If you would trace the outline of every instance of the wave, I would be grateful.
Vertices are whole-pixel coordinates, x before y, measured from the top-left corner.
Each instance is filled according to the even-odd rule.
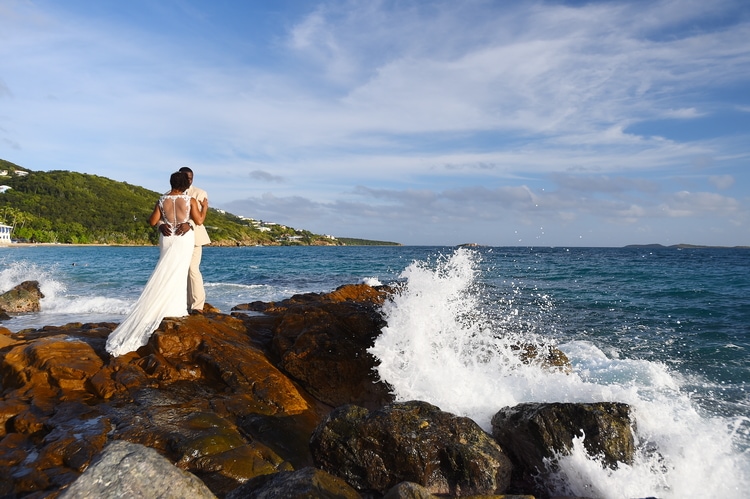
[[[683,385],[681,376],[663,363],[628,357],[628,352],[604,351],[591,341],[575,340],[557,345],[554,339],[539,334],[530,324],[545,314],[555,314],[548,300],[540,305],[543,309],[520,311],[508,300],[497,300],[495,309],[487,309],[488,300],[479,300],[485,289],[479,283],[481,258],[475,251],[462,248],[449,255],[440,256],[434,261],[415,261],[402,272],[403,289],[382,307],[388,324],[369,351],[379,359],[378,375],[392,386],[397,400],[424,400],[456,414],[469,417],[489,432],[491,418],[500,408],[526,402],[582,402],[615,401],[631,404],[637,425],[641,448],[633,466],[621,465],[617,470],[605,469],[578,444],[570,456],[561,456],[551,494],[619,498],[655,496],[666,498],[691,497],[700,489],[718,497],[743,497],[750,484],[749,446],[750,420],[745,416],[719,417],[708,414],[692,401],[692,395]],[[531,344],[540,349],[556,346],[568,356],[574,371],[569,374],[542,368],[537,364],[525,363],[517,356],[518,346]]]

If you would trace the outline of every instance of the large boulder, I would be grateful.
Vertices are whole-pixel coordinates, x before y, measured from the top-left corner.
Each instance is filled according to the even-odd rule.
[[[619,463],[632,464],[635,452],[634,424],[628,404],[609,402],[593,403],[526,403],[502,409],[492,417],[492,435],[508,453],[514,464],[514,486],[529,490],[536,488],[536,483],[547,475],[545,460],[553,462],[557,455],[568,455],[573,451],[573,438],[583,438],[583,445],[589,455],[596,456],[605,466],[616,468]]]
[[[319,400],[333,407],[350,403],[374,410],[393,401],[390,386],[378,379],[375,369],[376,360],[368,351],[386,323],[380,312],[380,306],[388,293],[387,289],[376,289],[366,284],[343,286],[328,294],[309,293],[295,296],[278,303],[254,303],[236,306],[234,310],[261,312],[275,319],[270,325],[270,337],[267,346],[274,359],[278,359],[278,366]]]
[[[36,312],[41,310],[40,301],[44,296],[40,290],[38,281],[31,280],[25,281],[6,292],[0,295],[0,310],[11,313],[15,313]]]
[[[105,499],[131,497],[161,499],[216,499],[215,495],[195,476],[176,467],[154,450],[144,446],[124,441],[116,441],[106,447],[98,460],[93,463],[79,478],[60,494],[59,499],[74,499],[86,497]]]
[[[509,484],[512,464],[499,445],[474,422],[469,419],[453,415],[425,402],[414,401],[393,404],[372,412],[355,405],[342,406],[331,412],[312,435],[310,446],[316,466],[342,478],[360,491],[374,490],[382,494],[401,482],[408,481],[421,485],[431,493],[458,496],[503,493]]]

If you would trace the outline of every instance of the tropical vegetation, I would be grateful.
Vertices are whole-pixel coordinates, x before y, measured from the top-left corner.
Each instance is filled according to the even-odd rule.
[[[148,224],[148,219],[160,194],[141,187],[95,175],[64,171],[32,171],[0,159],[0,223],[13,227],[12,237],[21,242],[87,244],[115,244],[130,245],[157,244],[158,232]],[[274,223],[264,223],[210,208],[204,223],[214,244],[219,245],[335,245],[346,244],[333,237],[320,235]]]

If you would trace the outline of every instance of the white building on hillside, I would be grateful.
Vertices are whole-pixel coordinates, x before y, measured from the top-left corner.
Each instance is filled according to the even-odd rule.
[[[0,224],[0,245],[11,244],[11,234],[13,227],[11,226]]]

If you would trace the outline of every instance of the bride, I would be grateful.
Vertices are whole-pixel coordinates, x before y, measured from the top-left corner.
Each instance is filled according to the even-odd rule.
[[[188,221],[192,220],[195,224],[202,224],[206,214],[201,212],[196,200],[185,194],[190,185],[189,177],[183,172],[175,172],[170,177],[171,192],[161,196],[156,204],[149,220],[150,225],[155,226],[161,223],[167,224],[170,229],[162,232],[159,239],[160,255],[156,266],[131,312],[109,336],[106,343],[106,350],[115,357],[133,351],[146,344],[154,330],[157,329],[164,317],[179,317],[187,315],[187,278],[194,245],[194,232]],[[164,232],[171,235],[165,236]]]

